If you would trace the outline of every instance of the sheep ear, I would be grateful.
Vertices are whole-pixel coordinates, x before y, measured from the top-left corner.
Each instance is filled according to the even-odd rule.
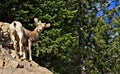
[[[40,20],[39,23],[42,23]]]
[[[38,26],[39,20],[38,22],[38,18],[34,18],[35,25]]]
[[[45,25],[45,28],[47,28],[51,26],[49,22],[48,24]]]
[[[34,22],[37,23],[38,22],[38,18],[34,18]]]

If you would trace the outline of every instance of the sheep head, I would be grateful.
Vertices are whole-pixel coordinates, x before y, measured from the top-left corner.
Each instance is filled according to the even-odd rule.
[[[38,21],[38,18],[34,18],[35,25],[37,26],[38,32],[40,32],[45,28],[46,28],[50,27],[50,23],[46,24],[47,23],[43,23],[40,21]]]

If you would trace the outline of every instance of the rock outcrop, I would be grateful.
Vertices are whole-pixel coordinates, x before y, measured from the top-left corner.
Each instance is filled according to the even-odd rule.
[[[21,61],[20,59],[14,58],[12,57],[15,57],[15,51],[13,49],[13,45],[11,44],[10,37],[8,31],[8,27],[5,26],[7,26],[6,23],[2,22],[0,22],[0,74],[54,74],[46,68],[44,67],[39,66],[38,64],[33,61],[29,62],[26,60]]]
[[[54,74],[46,68],[44,67],[39,66],[38,64],[33,61],[29,62],[27,60],[21,61],[20,59],[16,59],[12,57],[12,53],[11,55],[12,50],[8,48],[3,48],[1,44],[0,45],[0,74]]]

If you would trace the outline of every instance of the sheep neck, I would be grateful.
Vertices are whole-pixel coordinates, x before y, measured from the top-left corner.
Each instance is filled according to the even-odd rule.
[[[25,36],[31,40],[31,41],[35,41],[38,37],[39,33],[37,31],[37,27],[32,31],[28,30],[24,28],[24,32]]]

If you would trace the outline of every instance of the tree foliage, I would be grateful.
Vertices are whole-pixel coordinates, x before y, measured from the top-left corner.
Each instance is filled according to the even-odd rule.
[[[119,55],[120,57],[119,50],[119,36],[118,36],[120,31],[119,26],[119,17],[118,10],[119,12],[119,7],[116,8],[112,10],[106,11],[105,8],[106,8],[108,4],[107,5],[108,2],[104,0],[101,1],[97,0],[23,0],[25,1],[19,0],[4,0],[0,1],[0,21],[3,21],[11,23],[13,20],[17,20],[21,22],[23,26],[32,31],[35,27],[33,20],[34,17],[36,17],[42,21],[42,22],[51,23],[51,27],[47,29],[46,29],[40,34],[38,42],[33,44],[32,51],[33,55],[33,59],[39,64],[48,68],[56,74],[74,74],[87,73],[91,74],[104,73],[119,73],[119,69],[120,65],[119,62],[120,60]],[[104,13],[102,16],[98,17],[96,16],[98,11],[96,5],[99,4],[101,9]],[[108,18],[111,20],[110,23],[106,23],[105,19]],[[113,17],[113,16],[116,12],[116,16]]]

